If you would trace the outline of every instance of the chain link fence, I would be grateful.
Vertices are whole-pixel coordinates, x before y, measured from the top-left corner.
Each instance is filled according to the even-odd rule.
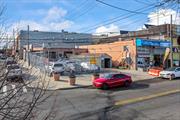
[[[64,59],[63,58],[57,62],[59,62],[59,63],[63,64],[64,68],[63,76],[64,75],[69,75],[72,71],[76,74],[88,74],[96,72],[100,72],[100,67],[96,65],[91,64],[89,63],[89,59],[84,58],[74,59],[75,58],[66,59],[68,58]],[[48,73],[50,72],[48,68],[48,64],[50,63],[50,61],[48,62],[48,58],[44,57],[43,56],[42,54],[34,53],[29,53],[29,64],[33,67],[37,68],[38,69],[42,72],[44,73]],[[26,55],[26,58],[28,58],[28,52]],[[26,59],[27,61],[28,63],[28,59]]]

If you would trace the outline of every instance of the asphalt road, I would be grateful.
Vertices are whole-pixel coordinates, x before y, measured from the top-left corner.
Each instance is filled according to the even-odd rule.
[[[53,120],[180,120],[180,93],[175,90],[180,90],[180,79],[178,79],[171,81],[164,79],[154,79],[152,80],[148,80],[144,81],[136,82],[129,88],[121,87],[108,90],[104,91],[104,90],[95,89],[91,87],[87,88],[74,89],[70,90],[66,90],[48,91],[47,94],[54,94],[48,99],[47,99],[45,103],[41,105],[41,112],[39,117],[43,116],[52,111],[51,116]],[[124,103],[121,101],[128,101],[124,104],[116,105],[116,103]],[[169,91],[175,91],[177,92],[165,94]],[[152,96],[152,95],[156,97],[152,98],[147,97]],[[138,97],[141,101],[136,101]],[[132,103],[132,101],[128,103],[129,100],[134,100]]]
[[[96,89],[92,87],[84,88],[80,88],[68,90],[46,91],[45,96],[50,96],[38,106],[38,112],[36,111],[37,119],[41,119],[50,113],[49,117],[53,120],[180,120],[180,92],[176,92],[171,94],[169,93],[165,95],[161,96],[161,93],[166,93],[169,91],[173,91],[180,90],[180,79],[178,79],[171,81],[164,79],[160,79],[151,79],[140,81],[135,82],[128,88],[124,87],[120,87],[107,90]],[[32,89],[27,89],[25,93],[27,98],[31,98],[31,95],[33,95]],[[148,97],[150,96],[158,96],[156,97]]]

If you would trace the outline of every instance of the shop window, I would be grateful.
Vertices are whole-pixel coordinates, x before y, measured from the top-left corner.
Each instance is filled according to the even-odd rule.
[[[178,36],[177,43],[179,46],[180,44],[180,36]]]

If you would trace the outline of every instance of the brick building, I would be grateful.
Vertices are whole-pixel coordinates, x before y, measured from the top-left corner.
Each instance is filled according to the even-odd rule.
[[[156,66],[161,66],[162,64],[166,48],[169,48],[170,46],[170,42],[166,40],[156,40],[150,39],[152,40],[147,39],[138,38],[134,39],[133,39],[125,41],[117,41],[117,42],[94,45],[82,46],[79,48],[83,48],[88,49],[88,52],[91,53],[105,53],[110,56],[111,56],[112,60],[112,64],[114,67],[123,66],[127,66],[131,69],[133,69],[144,68],[149,67],[149,63],[152,61],[154,62],[153,65]]]

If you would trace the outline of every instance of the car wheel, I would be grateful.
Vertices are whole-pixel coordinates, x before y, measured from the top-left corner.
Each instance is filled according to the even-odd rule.
[[[109,87],[105,82],[102,87],[103,90],[107,90]]]
[[[125,87],[129,87],[131,84],[131,82],[127,81],[125,81],[124,84]]]
[[[175,76],[173,73],[170,77],[170,80],[172,80],[176,77]]]
[[[23,79],[20,75],[20,77],[18,77],[18,82],[23,83]]]

